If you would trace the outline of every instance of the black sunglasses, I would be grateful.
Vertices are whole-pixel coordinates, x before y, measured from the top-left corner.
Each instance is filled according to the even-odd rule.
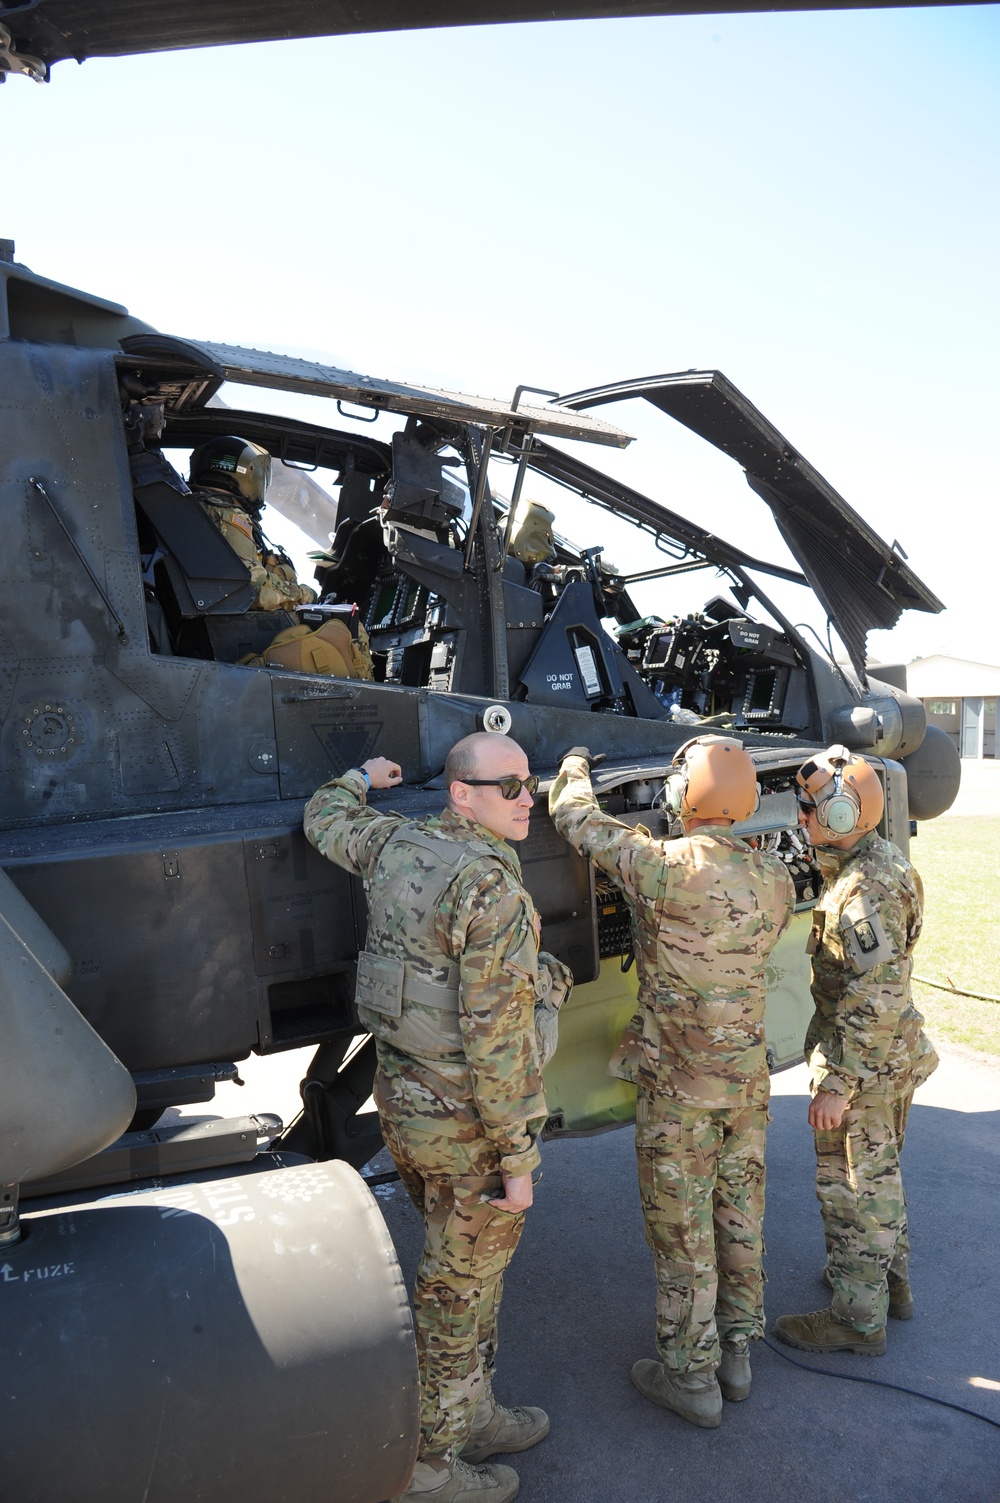
[[[816,806],[815,802],[800,795],[796,795],[799,809],[807,813],[815,812]]]
[[[495,779],[486,779],[464,778],[456,780],[471,786],[492,786],[499,787],[503,798],[508,801],[516,799],[521,792],[522,786],[532,797],[536,794],[540,781],[538,775],[530,775],[522,779],[517,776],[512,775],[503,778]]]

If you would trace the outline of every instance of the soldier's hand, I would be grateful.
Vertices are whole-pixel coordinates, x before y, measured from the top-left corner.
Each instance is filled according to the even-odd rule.
[[[579,757],[586,761],[589,770],[606,760],[606,753],[592,753],[587,746],[573,746],[559,756],[560,765],[569,757],[574,756]]]
[[[809,1125],[816,1131],[834,1131],[840,1128],[849,1103],[844,1097],[820,1090],[810,1104],[808,1116]]]
[[[533,1188],[531,1172],[514,1176],[503,1172],[504,1195],[503,1199],[492,1199],[488,1202],[496,1208],[509,1213],[522,1212],[532,1205]]]
[[[401,781],[401,769],[400,765],[383,757],[377,757],[368,760],[362,764],[362,769],[369,775],[370,785],[373,789],[383,789],[399,785]]]

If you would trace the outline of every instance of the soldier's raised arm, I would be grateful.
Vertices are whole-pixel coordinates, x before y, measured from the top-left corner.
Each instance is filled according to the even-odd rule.
[[[369,875],[389,837],[402,821],[402,816],[367,808],[366,798],[369,787],[381,789],[400,785],[401,776],[400,765],[380,756],[322,785],[311,798],[304,812],[303,827],[308,840],[327,858],[356,875],[364,877]]]
[[[601,810],[593,791],[590,776],[591,760],[586,748],[575,748],[562,756],[559,774],[549,791],[549,812],[558,831],[575,849],[630,890],[630,855],[648,847],[651,837],[643,829],[636,830]]]

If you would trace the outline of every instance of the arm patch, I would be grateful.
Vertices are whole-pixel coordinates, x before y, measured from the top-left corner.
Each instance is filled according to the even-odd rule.
[[[860,894],[845,906],[839,923],[843,933],[846,954],[857,973],[862,974],[885,962],[895,959],[898,952],[886,934],[876,904],[866,894]]]

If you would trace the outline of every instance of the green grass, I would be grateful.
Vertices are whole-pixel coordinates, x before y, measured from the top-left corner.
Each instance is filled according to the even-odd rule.
[[[943,984],[1000,998],[1000,922],[997,915],[1000,890],[1000,818],[957,817],[920,824],[918,837],[911,842],[910,855],[923,880],[925,892],[924,929],[914,955],[914,974]],[[928,1032],[935,1041],[955,1044],[996,1058],[1000,1057],[1000,1004],[949,996],[936,988],[914,983],[914,1001],[925,1017]]]

